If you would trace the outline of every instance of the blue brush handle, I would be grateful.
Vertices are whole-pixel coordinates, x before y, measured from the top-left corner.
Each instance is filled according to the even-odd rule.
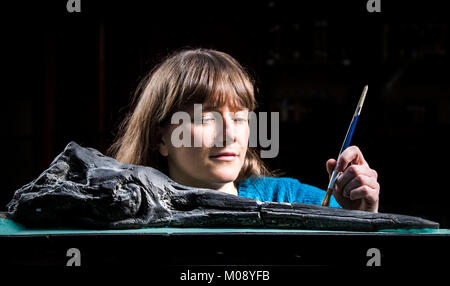
[[[351,142],[354,131],[356,127],[357,122],[359,117],[359,115],[355,115],[352,120],[352,122],[347,133],[343,144],[339,153],[339,155],[347,148],[349,147]]]

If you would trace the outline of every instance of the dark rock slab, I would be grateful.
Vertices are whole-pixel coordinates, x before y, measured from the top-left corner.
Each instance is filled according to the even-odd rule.
[[[156,169],[148,167],[119,163],[115,159],[105,156],[93,148],[84,148],[71,141],[64,150],[39,177],[17,190],[7,206],[8,217],[29,227],[50,227],[54,226],[94,228],[137,228],[153,226],[192,227],[258,227],[330,230],[375,231],[382,229],[403,228],[438,228],[440,224],[421,218],[395,214],[380,213],[376,214],[362,211],[357,211],[295,203],[291,204],[285,203],[263,202],[206,189],[194,188],[178,184]]]

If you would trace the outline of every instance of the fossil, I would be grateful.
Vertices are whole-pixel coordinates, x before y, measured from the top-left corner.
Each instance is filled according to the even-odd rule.
[[[264,202],[207,189],[189,187],[177,183],[163,173],[150,167],[121,163],[110,157],[104,155],[92,148],[82,147],[71,141],[45,171],[40,174],[36,179],[17,190],[7,206],[7,217],[30,227],[50,227],[55,226],[112,229],[152,227],[188,227],[281,228],[331,230],[376,231],[381,229],[410,228],[440,228],[438,223],[417,217],[397,214],[367,212],[296,203],[286,203]]]

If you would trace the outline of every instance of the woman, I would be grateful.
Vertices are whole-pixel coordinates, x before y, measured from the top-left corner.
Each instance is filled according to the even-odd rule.
[[[250,76],[236,60],[226,53],[205,49],[190,49],[175,52],[152,70],[139,86],[134,98],[135,106],[134,111],[121,123],[119,135],[108,152],[119,161],[139,165],[146,165],[161,170],[178,183],[194,187],[207,188],[261,201],[292,202],[320,204],[326,192],[315,187],[301,183],[296,179],[278,177],[266,167],[253,148],[248,148],[249,136],[248,116],[256,107],[253,82]],[[361,152],[355,145],[344,150],[337,162],[332,158],[325,164],[329,175],[336,166],[341,175],[336,182],[330,206],[378,212],[379,187],[376,172],[369,167]],[[181,125],[170,122],[175,113],[183,111],[194,118],[194,103],[202,104],[201,120],[185,123],[190,133],[190,138],[201,143],[199,147],[181,146],[174,144],[174,130]],[[223,119],[219,126],[213,112],[219,113]]]

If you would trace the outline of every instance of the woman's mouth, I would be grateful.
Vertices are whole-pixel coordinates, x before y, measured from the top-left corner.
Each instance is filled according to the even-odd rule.
[[[211,159],[225,161],[232,161],[237,158],[237,155],[234,153],[222,153],[217,155],[211,156],[210,157]]]

